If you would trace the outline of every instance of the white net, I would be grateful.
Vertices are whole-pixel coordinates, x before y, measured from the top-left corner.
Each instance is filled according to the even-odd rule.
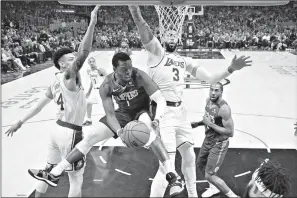
[[[182,32],[183,24],[186,15],[188,11],[189,6],[163,6],[155,5],[155,8],[158,14],[159,18],[159,27],[160,35],[162,42],[164,42],[164,38],[170,33],[174,33],[172,34],[181,41]]]

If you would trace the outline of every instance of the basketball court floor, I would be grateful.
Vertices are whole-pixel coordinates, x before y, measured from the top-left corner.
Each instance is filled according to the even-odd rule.
[[[219,174],[236,193],[242,195],[244,188],[250,179],[252,173],[265,158],[276,159],[290,171],[292,182],[292,197],[297,196],[297,165],[297,139],[294,135],[294,125],[297,121],[297,56],[287,52],[271,52],[231,51],[219,51],[224,59],[196,59],[197,63],[212,72],[225,69],[230,63],[234,55],[243,55],[250,56],[254,63],[252,67],[246,68],[229,76],[230,83],[224,87],[223,96],[231,107],[236,131],[230,142],[230,148]],[[54,79],[55,67],[50,68],[3,85],[2,90],[2,197],[26,197],[33,196],[36,181],[27,172],[27,168],[44,168],[46,161],[48,135],[56,120],[56,109],[54,103],[50,104],[34,118],[26,123],[13,137],[6,137],[4,133],[8,128],[12,124],[28,111],[30,107],[34,106]],[[120,140],[110,139],[93,147],[87,158],[87,168],[84,175],[83,196],[88,197],[147,197],[152,179],[157,170],[157,160],[151,152],[142,148],[135,150],[124,147]],[[208,95],[208,86],[193,80],[194,85],[184,91],[184,100],[188,110],[188,121],[194,121],[202,120],[206,98]],[[97,64],[105,68],[108,72],[112,72],[111,59],[113,52],[107,51],[98,51],[91,54],[96,59]],[[56,197],[67,196],[69,185],[67,175],[62,177],[58,188],[50,188],[45,196]],[[134,51],[132,57],[134,66],[145,70],[145,51]],[[195,128],[195,151],[197,155],[204,138],[204,127]],[[203,175],[197,172],[197,189],[200,196],[207,186]],[[93,124],[104,114],[103,109],[100,105],[93,105]],[[180,173],[180,156],[177,155],[176,166]],[[83,132],[87,133],[89,127],[85,127]],[[82,69],[82,73],[86,72],[87,66]]]

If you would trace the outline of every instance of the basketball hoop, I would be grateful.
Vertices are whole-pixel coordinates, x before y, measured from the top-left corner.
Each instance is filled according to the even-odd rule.
[[[164,38],[167,32],[171,32],[174,31],[176,34],[176,39],[177,37],[181,43],[182,29],[186,13],[187,15],[189,5],[184,5],[176,6],[172,4],[169,6],[159,5],[155,5],[155,8],[158,14],[159,20],[159,25],[160,35],[162,42],[164,42]]]

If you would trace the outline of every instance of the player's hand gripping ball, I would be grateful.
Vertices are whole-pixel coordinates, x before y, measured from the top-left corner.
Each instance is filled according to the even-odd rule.
[[[136,148],[138,147],[142,147],[149,141],[150,135],[150,130],[148,126],[144,123],[140,121],[136,120],[129,122],[123,129],[120,135],[120,137],[125,145],[128,147]]]

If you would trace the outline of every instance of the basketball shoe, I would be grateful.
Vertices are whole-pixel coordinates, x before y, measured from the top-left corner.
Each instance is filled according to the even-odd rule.
[[[45,170],[31,169],[29,169],[28,172],[31,176],[38,180],[45,182],[49,185],[53,187],[56,187],[58,184],[58,182],[60,178],[60,176],[54,176],[54,175],[50,173]]]
[[[169,193],[170,197],[176,196],[177,195],[181,193],[184,189],[184,183],[181,178],[181,177],[175,174],[175,173],[170,172],[166,174],[166,180],[168,181],[170,189]]]

